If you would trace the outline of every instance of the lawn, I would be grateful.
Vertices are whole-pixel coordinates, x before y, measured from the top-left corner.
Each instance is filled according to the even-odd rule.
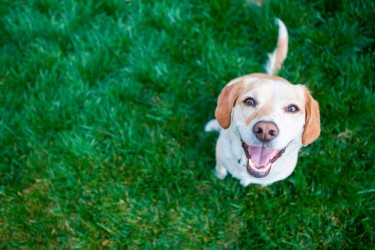
[[[57,0],[2,0],[0,7],[0,249],[7,249],[228,249],[341,249],[346,248],[375,249],[375,182],[374,143],[375,139],[374,52],[375,1],[326,0],[307,1],[268,0],[261,8],[245,0],[174,1],[108,0],[89,1]],[[223,182],[214,176],[214,149],[218,134],[204,132],[205,123],[213,118],[217,98],[223,86],[234,77],[253,72],[263,72],[268,53],[274,49],[277,36],[275,17],[282,19],[288,28],[290,36],[289,54],[280,75],[295,83],[307,84],[321,108],[322,132],[318,140],[302,150],[296,170],[288,179],[266,187],[254,185],[242,187],[237,180],[227,177]]]

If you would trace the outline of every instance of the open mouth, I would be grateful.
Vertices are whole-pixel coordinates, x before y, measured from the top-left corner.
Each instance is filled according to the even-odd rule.
[[[247,165],[247,169],[249,174],[257,178],[261,178],[265,177],[270,173],[273,163],[280,158],[285,151],[285,148],[281,150],[277,150],[271,149],[263,146],[252,146],[248,145],[242,141],[242,146],[245,152],[246,156],[248,160]]]

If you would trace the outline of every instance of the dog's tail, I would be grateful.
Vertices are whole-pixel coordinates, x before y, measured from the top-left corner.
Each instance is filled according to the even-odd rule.
[[[269,59],[266,65],[266,70],[267,74],[272,75],[276,75],[277,73],[281,68],[283,63],[287,56],[288,48],[288,33],[287,29],[285,25],[280,19],[276,19],[279,28],[277,46],[272,54],[268,54]]]

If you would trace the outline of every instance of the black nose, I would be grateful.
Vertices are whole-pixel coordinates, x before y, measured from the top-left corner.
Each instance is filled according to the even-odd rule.
[[[263,121],[256,123],[253,128],[253,132],[258,139],[259,140],[263,142],[268,142],[272,140],[278,136],[279,131],[275,123],[271,122],[268,122]]]

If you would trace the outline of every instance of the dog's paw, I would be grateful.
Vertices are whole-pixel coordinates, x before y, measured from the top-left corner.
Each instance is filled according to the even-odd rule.
[[[240,182],[241,185],[245,187],[249,185],[251,183],[250,180],[246,180],[242,179]]]
[[[219,124],[216,119],[214,119],[210,120],[206,125],[205,128],[205,132],[218,131],[219,133],[222,129],[220,125]]]
[[[216,166],[215,169],[215,173],[216,177],[222,180],[226,178],[224,177],[226,177],[228,173],[226,169],[224,167],[220,167]]]

